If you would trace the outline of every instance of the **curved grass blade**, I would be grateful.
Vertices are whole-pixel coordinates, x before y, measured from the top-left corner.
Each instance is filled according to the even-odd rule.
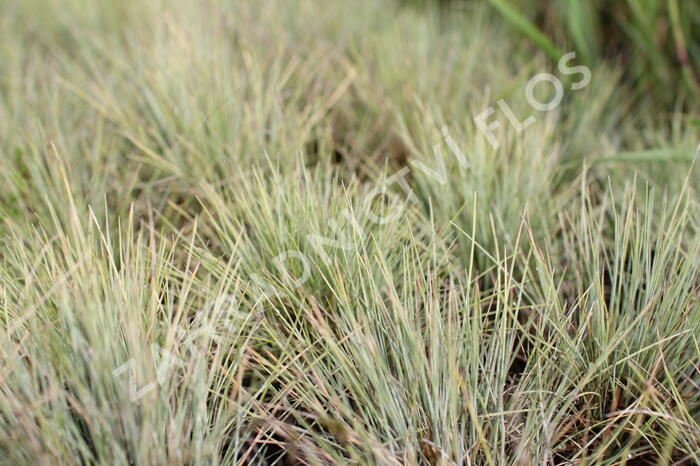
[[[498,10],[501,15],[516,28],[522,32],[550,57],[553,61],[558,61],[563,54],[555,44],[545,35],[527,18],[514,6],[508,0],[488,0],[491,5]]]

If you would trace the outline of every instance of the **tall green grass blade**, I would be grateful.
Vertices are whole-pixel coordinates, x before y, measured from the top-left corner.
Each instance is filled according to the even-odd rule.
[[[521,32],[534,43],[554,61],[558,61],[563,55],[562,51],[541,31],[508,0],[488,0],[489,3],[515,28]]]
[[[562,11],[572,40],[576,49],[581,55],[583,61],[588,64],[598,63],[601,55],[600,48],[600,27],[597,6],[591,1],[565,0],[559,0],[559,11]]]

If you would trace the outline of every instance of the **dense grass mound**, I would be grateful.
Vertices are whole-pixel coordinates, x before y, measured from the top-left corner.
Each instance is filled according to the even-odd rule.
[[[597,64],[583,87],[580,73],[562,73],[582,63],[572,56],[566,68],[527,47],[492,7],[473,1],[440,10],[384,1],[225,2],[216,0],[4,0],[0,8],[0,464],[135,464],[659,464],[700,462],[700,198],[697,191],[698,103],[686,98],[675,113],[639,112],[639,93],[620,70]],[[528,83],[539,73],[550,73],[565,90],[556,108],[542,111],[532,107]],[[531,96],[547,102],[545,82]]]

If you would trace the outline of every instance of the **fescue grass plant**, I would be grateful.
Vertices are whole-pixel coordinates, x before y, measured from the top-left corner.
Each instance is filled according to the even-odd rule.
[[[11,0],[0,3],[0,433],[0,464],[239,464],[700,464],[700,264],[697,100],[688,98],[666,114],[638,110],[640,97],[652,109],[673,88],[652,85],[644,96],[624,70],[591,60],[592,81],[585,89],[567,93],[555,111],[537,112],[523,92],[533,74],[558,72],[545,53],[534,53],[491,6],[474,1],[447,10],[411,8],[386,0],[294,2]],[[493,148],[473,119],[501,99],[522,120],[531,115],[537,120],[520,132],[497,112],[499,148]]]

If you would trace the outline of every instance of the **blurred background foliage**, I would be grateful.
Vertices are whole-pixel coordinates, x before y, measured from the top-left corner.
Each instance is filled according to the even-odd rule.
[[[431,7],[435,5],[445,8],[452,8],[478,2],[488,3],[514,31],[555,61],[570,50],[576,51],[579,59],[591,67],[604,61],[620,67],[638,95],[653,95],[653,103],[663,108],[687,108],[688,101],[700,101],[700,1],[694,0],[405,0],[410,3]]]

